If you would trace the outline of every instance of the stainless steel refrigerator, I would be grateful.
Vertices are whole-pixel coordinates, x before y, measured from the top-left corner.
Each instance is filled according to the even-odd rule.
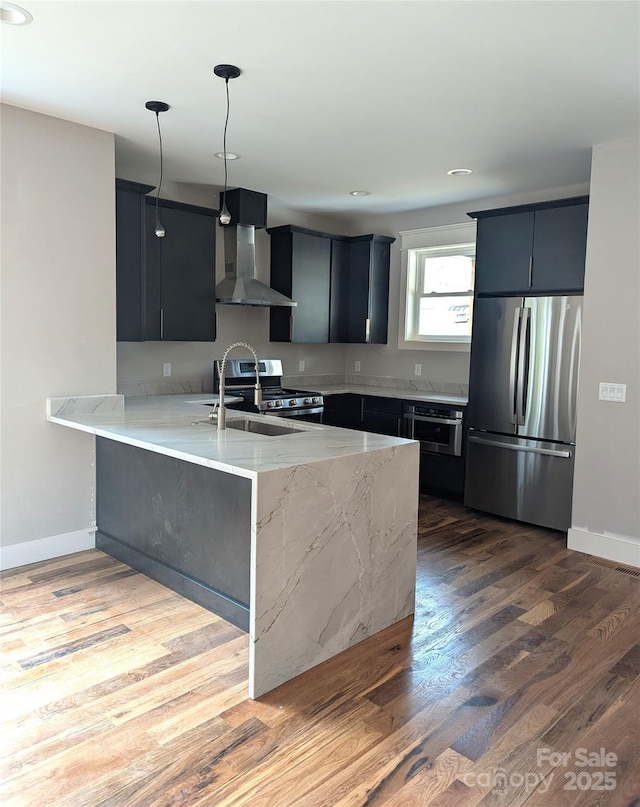
[[[470,507],[554,529],[566,530],[570,527],[575,445],[576,399],[581,340],[582,296],[476,298],[474,303],[469,402],[467,417],[466,473],[464,503]]]

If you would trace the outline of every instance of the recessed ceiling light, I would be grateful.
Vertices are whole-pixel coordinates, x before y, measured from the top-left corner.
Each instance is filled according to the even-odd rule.
[[[473,170],[466,168],[456,168],[448,171],[447,170],[447,174],[451,176],[466,176],[471,174]]]
[[[23,25],[30,24],[33,20],[32,15],[24,9],[14,4],[2,0],[0,3],[0,21],[4,23],[15,25]]]
[[[361,197],[370,195],[370,191],[360,190],[354,190],[349,192],[350,195],[356,197]]]
[[[237,153],[226,151],[226,160],[235,160],[240,159],[241,155]],[[225,160],[225,152],[217,152],[213,155],[221,160]]]

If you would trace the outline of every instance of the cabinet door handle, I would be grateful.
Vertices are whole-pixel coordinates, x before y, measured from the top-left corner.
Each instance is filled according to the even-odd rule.
[[[533,261],[533,257],[531,254],[529,258],[528,279],[528,285],[530,289],[532,285],[532,277]]]
[[[365,342],[369,344],[370,338],[370,328],[371,322],[370,318],[366,318],[365,323]]]
[[[293,343],[294,327],[294,322],[293,315],[290,315],[289,330],[289,341]]]
[[[160,310],[160,339],[162,340],[164,336],[164,312],[162,307]]]

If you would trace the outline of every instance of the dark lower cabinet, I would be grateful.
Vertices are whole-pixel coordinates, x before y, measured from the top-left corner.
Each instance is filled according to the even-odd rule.
[[[402,401],[398,399],[349,393],[343,393],[335,395],[324,396],[325,406],[323,422],[328,425],[354,429],[393,436],[402,436]]]
[[[402,411],[402,400],[398,399],[375,396],[363,396],[362,413],[362,423],[361,428],[365,431],[398,437],[402,437],[402,426],[403,422]]]
[[[153,187],[118,179],[116,183],[116,261],[117,341],[214,341],[216,334],[215,305],[215,264],[216,210],[159,199],[159,218],[165,230],[164,239],[155,236],[155,198],[146,195]]]
[[[324,424],[343,428],[362,429],[363,405],[363,396],[358,394],[348,393],[342,393],[334,395],[324,396],[325,406],[323,420]]]
[[[462,501],[464,493],[465,465],[464,454],[458,457],[421,451],[420,460],[420,488],[422,492],[431,494],[458,501]]]

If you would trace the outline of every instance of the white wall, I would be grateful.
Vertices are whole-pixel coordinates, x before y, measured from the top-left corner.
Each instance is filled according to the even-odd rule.
[[[200,382],[205,392],[212,390],[212,365],[214,360],[220,358],[228,345],[239,340],[246,341],[253,345],[261,358],[282,358],[284,375],[298,375],[298,360],[305,360],[305,373],[314,375],[344,373],[344,345],[309,345],[274,343],[269,342],[269,308],[217,305],[217,337],[215,343],[184,342],[180,343],[147,342],[143,343],[120,342],[117,349],[118,363],[118,388],[125,393],[132,392],[132,385],[151,385],[168,381]],[[294,224],[312,229],[343,234],[347,232],[347,223],[328,217],[308,215],[282,207],[272,198],[268,196],[268,225]],[[161,190],[161,197],[184,202],[218,208],[218,195],[200,186],[164,183]],[[270,272],[270,237],[263,229],[256,232],[256,261],[258,278],[268,284]],[[216,269],[217,283],[224,278],[224,254],[222,233],[218,227]],[[138,175],[134,177],[129,174],[125,178],[149,184],[155,184],[154,177]],[[171,379],[162,378],[163,363],[171,362]]]
[[[0,537],[3,567],[20,565],[93,545],[94,499],[93,438],[46,422],[45,401],[46,397],[115,392],[116,374],[115,333],[114,144],[111,134],[3,104],[0,109],[2,174],[1,179],[2,278],[1,293],[1,493]]]
[[[569,547],[640,567],[640,150],[640,141],[635,139],[595,146],[593,150],[583,320],[583,347],[580,374],[572,526],[569,534]],[[625,404],[598,401],[600,381],[626,383],[627,397]]]

